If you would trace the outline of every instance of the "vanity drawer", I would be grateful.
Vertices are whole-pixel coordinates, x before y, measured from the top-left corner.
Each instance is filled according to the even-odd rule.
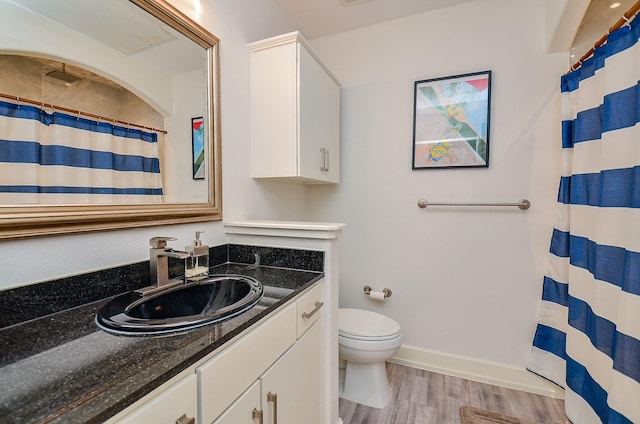
[[[296,341],[296,304],[291,304],[254,330],[247,334],[197,369],[199,400],[201,423],[210,423],[217,417]]]
[[[133,411],[121,418],[109,421],[109,423],[116,424],[161,423],[173,424],[184,415],[185,417],[190,418],[195,417],[197,413],[197,383],[195,374],[191,374],[166,389],[156,389],[160,393],[140,406],[135,404],[129,409]]]
[[[322,280],[301,296],[299,300],[296,301],[297,307],[297,337],[299,338],[322,316],[323,300],[323,282]]]

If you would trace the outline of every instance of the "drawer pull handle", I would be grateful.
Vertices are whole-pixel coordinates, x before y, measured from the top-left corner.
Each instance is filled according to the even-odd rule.
[[[269,392],[268,394],[267,392],[267,401],[269,402],[273,402],[273,419],[272,424],[277,424],[277,416],[278,418],[277,409],[277,395],[278,394]]]
[[[177,424],[195,424],[195,418],[193,417],[189,418],[185,413],[174,422]]]
[[[258,420],[258,424],[263,424],[263,411],[256,408],[254,408],[252,412],[252,418],[255,422],[256,418]]]
[[[309,318],[310,318],[323,307],[324,303],[322,302],[317,301],[316,300],[314,309],[312,311],[308,313],[306,312],[302,313],[302,318],[308,319]]]

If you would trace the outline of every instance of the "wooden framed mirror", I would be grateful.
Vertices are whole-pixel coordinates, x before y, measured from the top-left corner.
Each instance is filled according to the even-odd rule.
[[[0,55],[10,55],[23,61],[35,59],[42,64],[42,81],[52,85],[48,77],[58,75],[67,79],[67,74],[78,73],[80,79],[90,80],[91,73],[121,86],[138,96],[160,114],[160,133],[165,134],[159,149],[159,167],[162,180],[161,193],[152,201],[129,201],[135,197],[96,195],[95,189],[85,196],[76,196],[77,185],[87,186],[85,181],[53,183],[47,172],[54,167],[48,166],[43,180],[25,202],[11,194],[20,183],[14,183],[18,175],[28,175],[32,169],[10,159],[12,137],[0,134],[0,210],[0,239],[8,239],[217,220],[221,219],[221,183],[218,39],[164,0],[52,0],[45,2],[34,0],[1,0],[4,4],[0,24]],[[27,106],[42,109],[44,114],[75,116],[79,119],[90,119],[128,131],[137,127],[126,115],[113,116],[92,110],[93,105],[69,107],[59,95],[44,96],[44,89],[33,90],[34,96],[5,92],[0,84],[0,100],[24,110]],[[195,142],[201,136],[199,151],[205,172],[196,177],[194,163]],[[58,198],[51,187],[74,185],[76,192]],[[111,47],[126,44],[125,35],[143,44],[123,47]],[[65,97],[85,100],[91,96],[79,92]],[[9,71],[24,75],[26,71],[7,64]],[[191,65],[186,53],[194,50],[196,65]],[[201,126],[198,138],[194,133],[194,122]],[[7,90],[18,89],[21,84],[12,82]],[[142,131],[157,129],[142,125]],[[40,148],[46,143],[31,141]],[[128,67],[134,61],[136,68]]]

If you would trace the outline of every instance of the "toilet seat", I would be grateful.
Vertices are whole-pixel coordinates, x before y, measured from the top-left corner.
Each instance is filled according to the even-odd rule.
[[[392,350],[396,350],[401,345],[402,339],[402,333],[393,338],[379,340],[350,338],[340,335],[338,337],[339,349],[346,348],[355,349],[364,352],[376,352]]]
[[[401,335],[400,326],[396,321],[383,315],[370,311],[346,308],[340,308],[338,316],[339,336],[349,339],[367,341],[383,341],[395,339]]]

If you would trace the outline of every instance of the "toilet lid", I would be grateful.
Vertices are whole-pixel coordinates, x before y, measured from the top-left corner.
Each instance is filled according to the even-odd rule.
[[[392,338],[400,334],[400,325],[392,319],[383,315],[370,311],[356,309],[340,308],[338,318],[339,334],[345,337],[363,339],[372,339]]]

